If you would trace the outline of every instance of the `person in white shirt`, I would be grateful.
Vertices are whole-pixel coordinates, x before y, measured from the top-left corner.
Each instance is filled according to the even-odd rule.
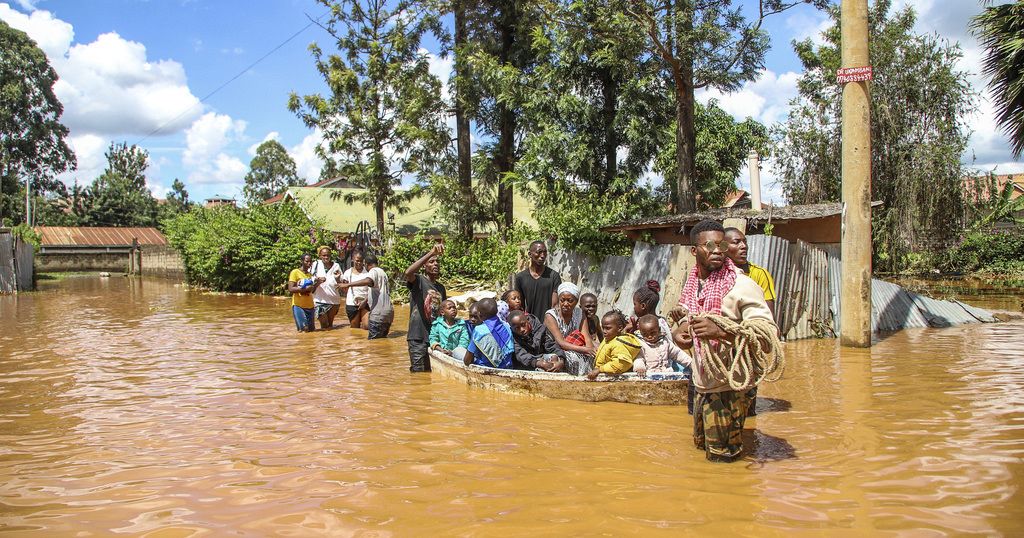
[[[368,296],[369,288],[365,287],[349,287],[347,291],[345,304],[346,306],[346,314],[350,323],[350,328],[364,328],[364,314],[367,310],[364,305]],[[368,274],[368,270],[364,264],[364,254],[358,250],[352,253],[352,260],[353,266],[345,271],[342,276],[341,281],[347,283],[355,282],[366,278]]]
[[[331,248],[325,245],[318,248],[318,258],[311,267],[311,272],[314,277],[324,278],[323,282],[314,292],[313,296],[314,302],[315,316],[320,322],[321,329],[328,329],[332,327],[334,319],[340,308],[340,294],[338,288],[342,273],[340,265],[331,259]]]

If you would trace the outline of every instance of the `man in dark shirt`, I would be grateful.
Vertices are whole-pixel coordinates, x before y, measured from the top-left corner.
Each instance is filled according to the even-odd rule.
[[[522,370],[534,370],[539,369],[551,372],[561,372],[565,370],[564,352],[555,341],[544,325],[534,315],[517,310],[508,314],[507,321],[511,328],[515,347],[514,368]]]
[[[524,302],[525,310],[540,320],[544,319],[545,312],[556,305],[557,301],[556,291],[561,282],[560,274],[546,266],[547,250],[546,244],[539,240],[531,243],[529,250],[530,264],[528,268],[516,274],[514,281],[514,289],[519,292]]]
[[[438,280],[440,268],[439,257],[443,251],[442,244],[436,244],[419,259],[407,268],[404,274],[406,285],[410,292],[410,315],[407,339],[409,351],[411,372],[427,372],[431,370],[429,358],[429,330],[434,319],[439,313],[435,311],[434,306],[447,299],[445,287]],[[437,301],[430,301],[431,290],[438,295]],[[421,267],[424,274],[419,274]]]

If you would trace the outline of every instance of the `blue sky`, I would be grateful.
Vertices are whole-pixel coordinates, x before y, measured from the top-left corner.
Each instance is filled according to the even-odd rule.
[[[64,122],[71,130],[71,141],[79,160],[79,170],[61,178],[68,182],[90,183],[106,166],[103,154],[111,142],[137,143],[150,152],[149,186],[161,198],[175,178],[183,179],[192,198],[201,200],[214,194],[238,196],[255,146],[267,138],[277,138],[296,160],[301,177],[315,182],[321,165],[312,152],[319,138],[285,108],[289,92],[310,93],[325,89],[306,47],[315,40],[327,49],[332,39],[308,20],[327,11],[311,0],[17,0],[0,3],[0,18],[37,40],[61,78],[55,90],[65,107]],[[762,76],[731,95],[703,92],[699,99],[719,98],[721,106],[740,120],[749,116],[768,124],[784,120],[801,70],[789,42],[815,35],[826,25],[824,15],[804,6],[768,20],[767,27],[773,41]],[[981,52],[965,26],[970,16],[981,10],[976,0],[894,0],[895,7],[912,4],[919,13],[918,31],[937,33],[964,47],[963,70],[976,72]],[[1005,173],[1024,172],[1022,163],[1012,161],[1005,138],[996,131],[980,75],[971,73],[971,80],[979,94],[979,112],[968,120],[975,131],[966,161],[980,168]],[[782,202],[770,165],[762,173],[767,199]],[[450,59],[432,57],[433,72],[446,78],[451,69]],[[740,187],[746,184],[745,170],[739,179]],[[245,69],[269,52],[254,68]],[[213,96],[199,101],[224,84]],[[434,42],[426,47],[436,53]]]

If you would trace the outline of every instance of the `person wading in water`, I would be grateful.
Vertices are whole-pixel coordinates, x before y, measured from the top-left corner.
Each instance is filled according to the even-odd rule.
[[[446,289],[438,280],[440,273],[439,258],[444,249],[442,244],[435,244],[432,248],[407,268],[404,274],[406,285],[410,292],[410,317],[407,338],[410,360],[410,372],[431,372],[429,356],[429,332],[434,319],[440,315],[439,309],[434,306],[430,291],[434,291],[440,297],[436,304],[447,299]]]
[[[765,349],[773,350],[777,329],[760,287],[748,277],[738,273],[734,264],[725,254],[729,247],[721,224],[707,219],[694,226],[689,237],[694,245],[691,249],[697,263],[688,276],[678,305],[670,315],[681,325],[672,333],[676,342],[683,350],[693,348],[692,382],[696,390],[693,439],[696,447],[705,451],[707,460],[731,463],[742,456],[742,433],[755,377],[753,373],[742,380],[742,386],[734,387],[736,381],[709,362],[704,352],[713,353],[728,360],[751,350],[736,348],[737,335],[726,330],[707,315],[721,316],[739,327],[758,329],[757,338]],[[746,346],[756,346],[759,342],[744,340]],[[767,325],[769,333],[763,332]],[[703,346],[712,346],[708,351]]]

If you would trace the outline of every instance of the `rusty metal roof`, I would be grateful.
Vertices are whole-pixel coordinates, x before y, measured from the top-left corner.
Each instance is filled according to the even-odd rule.
[[[34,230],[42,236],[41,246],[130,246],[134,237],[142,245],[168,245],[167,239],[158,229],[150,227],[63,227],[37,226]]]

